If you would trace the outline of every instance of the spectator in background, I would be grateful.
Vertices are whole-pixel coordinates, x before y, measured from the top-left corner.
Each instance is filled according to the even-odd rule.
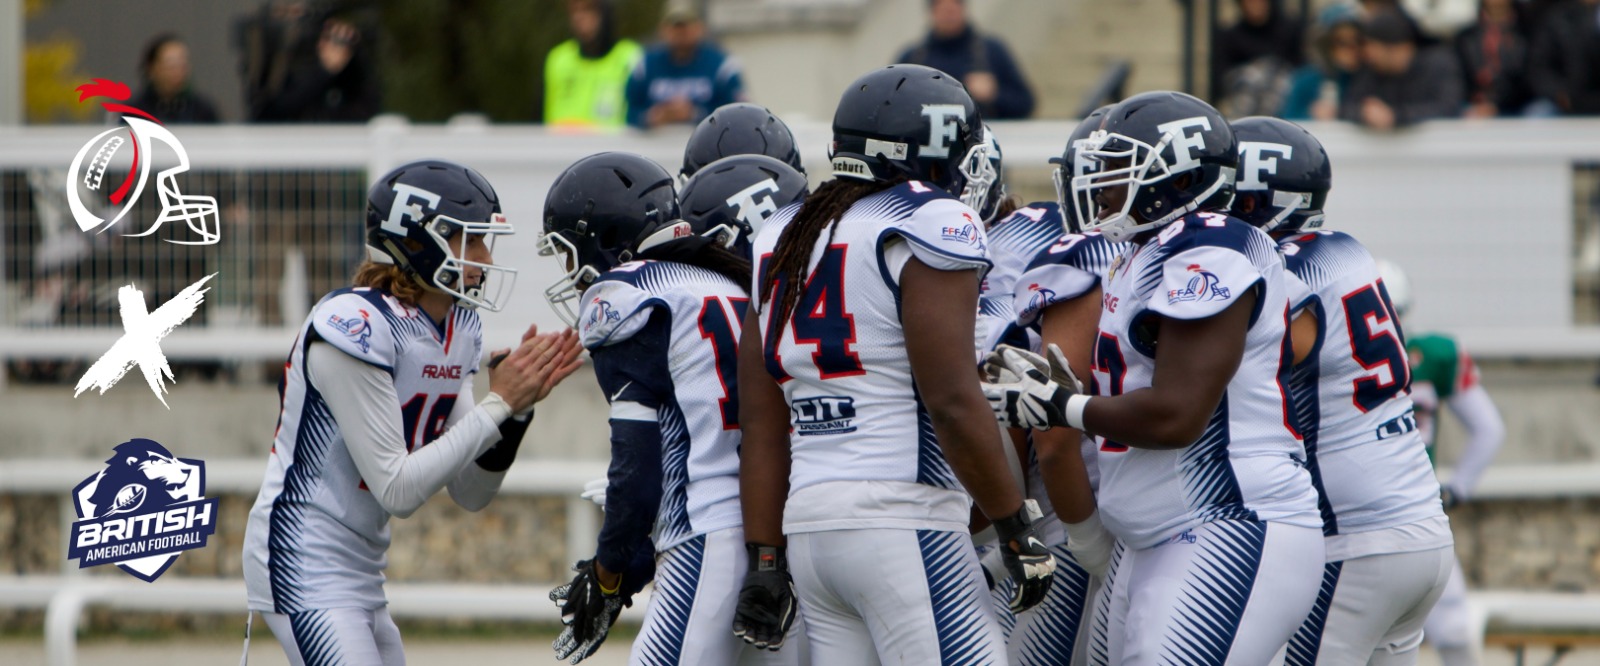
[[[141,74],[144,85],[130,105],[145,111],[164,124],[203,123],[218,123],[219,119],[214,106],[210,101],[192,90],[190,84],[191,70],[188,47],[176,34],[162,33],[151,39],[146,45],[141,62]]]
[[[964,0],[929,0],[930,29],[926,39],[902,52],[895,62],[924,65],[940,70],[962,81],[986,120],[1024,119],[1030,116],[1035,106],[1035,100],[1029,84],[1007,48],[999,39],[978,32],[968,20]]]
[[[1532,45],[1529,67],[1530,84],[1539,100],[1535,112],[1542,110],[1547,114],[1600,115],[1600,0],[1570,0],[1567,4],[1555,7],[1547,11],[1544,21]]]
[[[379,80],[373,65],[373,57],[363,46],[362,35],[354,23],[302,0],[272,0],[264,5],[259,15],[246,22],[241,28],[242,65],[249,119],[254,122],[364,122],[376,114],[380,106]]]
[[[697,12],[686,5],[671,5],[664,15],[660,31],[662,43],[649,47],[627,82],[627,116],[629,124],[642,128],[652,128],[668,124],[696,124],[715,108],[744,99],[741,69],[736,60],[705,39],[705,27]]]
[[[1526,80],[1527,44],[1519,29],[1517,9],[1513,0],[1481,0],[1479,21],[1460,33],[1455,40],[1455,48],[1463,75],[1468,105],[1463,113],[1466,118],[1481,118],[1520,114],[1532,97]]]
[[[1211,63],[1212,98],[1232,117],[1271,113],[1280,108],[1289,85],[1291,72],[1303,62],[1303,36],[1299,22],[1284,14],[1280,0],[1238,0],[1240,20],[1232,26],[1221,30],[1215,35]]]
[[[627,120],[626,91],[629,77],[642,49],[635,41],[616,38],[615,11],[610,0],[568,0],[569,24],[574,37],[552,48],[545,61],[543,99],[539,111],[539,120],[550,125],[586,127],[621,127]]]
[[[1293,121],[1314,120],[1333,120],[1338,118],[1340,103],[1355,73],[1361,68],[1362,31],[1363,14],[1358,6],[1347,3],[1338,3],[1324,8],[1318,15],[1312,62],[1302,67],[1292,75],[1290,89],[1278,116]]]
[[[1434,118],[1454,117],[1459,114],[1464,98],[1459,70],[1453,57],[1442,46],[1422,47],[1411,23],[1396,11],[1379,11],[1369,17],[1364,28],[1363,67],[1355,75],[1341,102],[1341,119],[1356,122],[1373,129],[1387,130]]]

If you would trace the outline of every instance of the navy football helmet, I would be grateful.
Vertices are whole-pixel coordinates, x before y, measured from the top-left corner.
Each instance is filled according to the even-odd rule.
[[[422,160],[398,167],[375,182],[368,192],[366,245],[371,262],[397,265],[421,285],[450,294],[463,306],[498,312],[505,304],[515,280],[516,270],[466,259],[462,254],[473,236],[482,236],[492,251],[494,237],[515,232],[506,221],[494,189],[478,172],[462,165],[442,160]],[[480,269],[482,277],[477,284],[467,284],[467,268]]]
[[[1093,160],[1079,159],[1077,153],[1082,141],[1086,140],[1092,132],[1099,129],[1105,115],[1113,105],[1104,105],[1093,111],[1080,122],[1069,136],[1062,156],[1050,158],[1048,162],[1057,166],[1052,172],[1052,178],[1066,233],[1082,233],[1084,229],[1078,214],[1079,205],[1073,202],[1072,178],[1089,173],[1094,165]]]
[[[635,260],[641,252],[676,238],[693,235],[688,224],[681,220],[672,177],[662,166],[644,157],[626,152],[606,152],[582,158],[560,174],[547,194],[544,209],[544,231],[539,248],[540,256],[562,256],[567,272],[544,292],[548,301],[567,324],[575,327],[579,316],[574,302],[599,276],[620,264]]]
[[[779,209],[803,199],[810,194],[806,177],[787,164],[764,155],[737,155],[719,159],[699,170],[683,187],[679,197],[680,210],[695,234],[721,237],[723,243],[742,256],[749,256],[751,239],[769,217]]]
[[[1320,141],[1299,125],[1277,118],[1256,116],[1232,122],[1239,149],[1239,171],[1231,214],[1268,232],[1293,232],[1320,228],[1324,220],[1323,208],[1331,185],[1331,163]]]
[[[689,138],[685,151],[680,177],[684,179],[691,177],[706,165],[729,156],[750,154],[767,156],[785,162],[796,171],[805,174],[793,135],[785,123],[764,107],[749,103],[733,103],[719,107],[698,124]]]
[[[972,176],[971,169],[986,162],[981,118],[977,107],[959,81],[938,70],[920,65],[897,64],[873,70],[855,80],[841,97],[833,121],[833,141],[829,150],[833,175],[871,181],[889,181],[900,177],[925,181],[957,196],[975,210],[982,209],[989,190],[968,190],[967,183]]]
[[[1112,241],[1124,241],[1194,211],[1225,209],[1231,201],[1238,157],[1236,142],[1230,125],[1213,106],[1192,96],[1178,92],[1162,91],[1138,94],[1113,106],[1106,114],[1101,127],[1081,143],[1077,157],[1096,161],[1087,174],[1073,177],[1072,185],[1079,223],[1087,230],[1100,230]],[[1101,198],[1114,188],[1122,188],[1123,197],[1119,209],[1102,211]]]

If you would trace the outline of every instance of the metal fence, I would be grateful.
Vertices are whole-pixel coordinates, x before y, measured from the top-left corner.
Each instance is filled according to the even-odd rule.
[[[0,136],[0,351],[18,380],[71,377],[51,365],[98,357],[122,332],[114,307],[116,288],[135,279],[153,304],[210,271],[219,273],[200,319],[175,331],[164,346],[170,358],[206,361],[280,358],[313,300],[346,280],[360,255],[360,220],[367,177],[410,159],[436,156],[471,164],[495,183],[517,234],[497,245],[496,262],[520,270],[515,300],[501,313],[484,315],[486,343],[509,344],[532,321],[546,328],[561,325],[539,294],[559,274],[555,263],[535,253],[543,194],[563,167],[583,156],[608,149],[643,153],[676,170],[687,128],[640,134],[564,134],[529,126],[422,126],[377,122],[367,126],[187,127],[178,132],[196,169],[183,176],[184,190],[217,197],[221,209],[223,242],[199,249],[79,232],[60,203],[65,167],[94,127],[29,128]],[[1329,204],[1330,225],[1356,234],[1378,255],[1399,261],[1411,274],[1417,303],[1412,316],[1419,328],[1440,328],[1457,333],[1483,357],[1600,357],[1600,212],[1600,120],[1564,119],[1548,121],[1437,122],[1400,133],[1372,134],[1344,124],[1311,124],[1335,160],[1335,188]],[[1047,158],[1058,154],[1071,122],[996,123],[1014,190],[1047,197]],[[827,177],[825,123],[796,123],[793,127],[814,185]]]

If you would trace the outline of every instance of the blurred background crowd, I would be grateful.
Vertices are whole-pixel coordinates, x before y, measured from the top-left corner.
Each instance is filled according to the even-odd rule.
[[[26,91],[30,123],[86,120],[64,94],[83,75],[130,75],[139,82],[139,105],[168,123],[361,122],[388,111],[422,123],[473,112],[499,122],[534,122],[567,127],[640,127],[695,122],[719,105],[744,98],[787,111],[770,100],[755,99],[745,85],[751,76],[782,77],[783,71],[745,71],[737,48],[723,48],[714,35],[717,2],[681,0],[546,0],[534,2],[395,0],[271,0],[237,17],[231,26],[206,26],[208,45],[224,32],[234,63],[194,62],[184,34],[164,31],[142,45],[120,44],[115,57],[138,64],[135,72],[85,71],[82,40],[54,14],[74,0],[31,0]],[[1381,130],[1436,118],[1600,114],[1600,3],[1595,0],[1218,0],[1208,38],[1187,56],[1210,60],[1182,65],[1205,70],[1206,86],[1197,92],[1233,116],[1276,115],[1291,119],[1346,120]],[[1073,117],[1071,106],[1041,107],[1035,86],[1055,90],[1071,69],[1022,65],[1013,53],[1041,45],[976,25],[965,0],[927,0],[922,6],[925,35],[900,48],[884,47],[880,58],[936,66],[963,80],[990,120]],[[1145,40],[1176,41],[1178,34],[1129,35],[1129,55]],[[192,74],[197,66],[233,73],[234,90],[216,84],[229,78],[213,70],[198,84]],[[743,1],[717,14],[734,31]],[[818,13],[847,3],[830,0],[812,3]],[[786,64],[794,74],[808,65],[794,59]]]

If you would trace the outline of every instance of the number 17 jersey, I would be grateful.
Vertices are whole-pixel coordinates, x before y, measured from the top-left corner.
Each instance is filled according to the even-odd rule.
[[[791,451],[790,494],[783,519],[786,533],[868,528],[966,530],[971,503],[942,454],[927,411],[917,393],[905,347],[906,330],[919,322],[901,320],[900,272],[912,257],[937,270],[974,271],[974,285],[989,265],[986,236],[973,210],[939,189],[914,180],[862,198],[820,235],[811,249],[805,283],[791,315],[780,328],[774,321],[786,284],[778,283],[756,304],[766,368],[782,388],[791,413]],[[778,242],[802,207],[792,205],[775,214],[752,241],[757,267],[753,294],[761,294]],[[976,313],[976,302],[965,304],[968,318]]]
[[[1092,363],[1095,391],[1100,395],[1117,395],[1152,386],[1162,319],[1197,320],[1216,316],[1253,291],[1256,298],[1240,362],[1200,438],[1177,451],[1131,448],[1103,438],[1097,459],[1100,475],[1099,506],[1105,526],[1134,550],[1153,547],[1203,523],[1222,520],[1271,521],[1312,528],[1320,526],[1314,489],[1303,466],[1304,448],[1290,424],[1285,386],[1292,354],[1287,333],[1289,302],[1283,263],[1271,238],[1240,220],[1213,213],[1199,213],[1178,220],[1113,264],[1105,283],[1101,318]]]

